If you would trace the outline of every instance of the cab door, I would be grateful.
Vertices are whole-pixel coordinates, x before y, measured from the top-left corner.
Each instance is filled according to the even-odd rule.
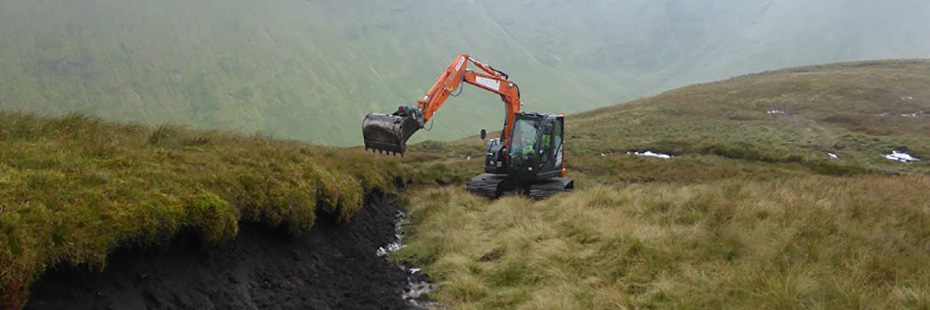
[[[560,115],[548,115],[542,122],[540,139],[539,144],[539,174],[538,179],[546,179],[560,176],[562,167],[563,155],[563,145],[564,117]]]

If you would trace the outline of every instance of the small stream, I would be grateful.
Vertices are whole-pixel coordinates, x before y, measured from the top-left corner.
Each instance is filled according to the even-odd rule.
[[[421,272],[421,268],[417,268],[405,263],[399,263],[395,265],[407,274],[407,285],[401,297],[414,309],[431,309],[436,308],[435,302],[428,299],[427,294],[434,292],[437,288],[435,284],[429,282],[428,276]],[[393,242],[385,246],[381,247],[376,251],[376,255],[388,259],[390,254],[406,247],[403,243],[404,235],[403,236],[404,227],[410,224],[407,218],[407,214],[402,211],[398,211],[396,215],[395,228],[395,238]]]

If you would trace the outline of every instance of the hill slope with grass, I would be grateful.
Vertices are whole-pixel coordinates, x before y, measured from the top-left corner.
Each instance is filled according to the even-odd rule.
[[[515,196],[492,202],[466,194],[460,185],[480,169],[483,144],[478,138],[416,144],[406,158],[379,158],[356,149],[338,149],[276,139],[162,126],[124,125],[78,115],[50,118],[18,113],[0,113],[0,265],[9,266],[0,275],[4,306],[21,304],[30,284],[49,267],[65,264],[101,269],[113,249],[165,244],[181,231],[193,231],[207,243],[235,238],[241,223],[259,223],[296,232],[309,230],[320,213],[341,221],[354,216],[368,191],[391,191],[399,180],[409,185],[404,197],[412,225],[406,227],[408,247],[394,255],[420,267],[441,287],[434,297],[453,308],[578,308],[641,307],[664,308],[780,308],[785,306],[839,308],[917,308],[929,306],[926,239],[930,226],[930,197],[927,193],[930,121],[923,111],[930,111],[930,60],[901,60],[846,63],[788,69],[743,76],[715,83],[690,86],[620,105],[568,116],[566,160],[578,191],[538,202]],[[895,150],[922,159],[908,164],[882,157]],[[626,153],[646,150],[674,155],[671,159],[643,157]]]
[[[652,150],[678,155],[679,166],[687,162],[697,174],[707,158],[722,158],[805,167],[819,173],[834,174],[872,172],[891,174],[928,171],[928,161],[904,164],[882,157],[897,150],[921,158],[930,158],[930,113],[930,91],[926,87],[930,81],[930,60],[902,60],[848,63],[788,69],[739,77],[716,83],[690,86],[626,104],[583,113],[570,118],[566,132],[572,136],[570,154],[579,159],[575,167],[582,170],[606,169],[612,177],[637,179],[624,165],[635,165],[638,160],[625,155],[629,150]],[[667,174],[650,171],[654,178],[670,180],[688,178],[673,171]],[[700,180],[708,177],[697,175],[694,179]],[[830,153],[837,155],[838,159],[831,159]]]
[[[566,157],[570,176],[576,179],[576,192],[538,202],[515,196],[491,202],[464,193],[461,186],[415,190],[408,197],[408,210],[414,225],[408,229],[408,246],[397,255],[420,264],[441,285],[436,298],[452,308],[590,309],[595,308],[743,308],[925,308],[930,306],[927,233],[930,228],[930,196],[927,192],[930,120],[923,112],[930,108],[930,60],[904,60],[847,63],[787,69],[738,77],[715,83],[689,86],[644,99],[567,117]],[[423,143],[415,148],[479,172],[481,163],[464,159],[482,154],[480,140],[471,138],[450,143]],[[922,159],[911,163],[890,160],[882,156],[897,150]],[[626,152],[647,150],[675,155],[671,159],[637,156]]]
[[[901,0],[875,4],[862,1],[703,1],[683,4],[679,1],[598,1],[587,3],[556,1],[365,1],[347,2],[280,0],[263,1],[109,0],[80,2],[58,1],[7,1],[0,4],[0,97],[0,108],[55,115],[74,112],[151,125],[173,123],[250,133],[261,132],[328,145],[360,145],[360,131],[344,130],[358,125],[366,113],[389,111],[420,98],[457,53],[468,53],[509,73],[520,84],[527,110],[576,113],[688,84],[788,66],[862,59],[922,57],[930,56],[930,41],[924,39],[930,7],[924,0]],[[468,88],[464,96],[445,106],[437,116],[431,139],[453,139],[501,125],[501,109],[498,97]]]

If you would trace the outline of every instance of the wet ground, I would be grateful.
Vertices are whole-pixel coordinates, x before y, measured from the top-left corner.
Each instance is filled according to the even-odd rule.
[[[89,271],[85,268],[65,267],[50,271],[33,285],[27,309],[409,309],[425,303],[422,296],[416,303],[409,300],[411,283],[420,285],[426,277],[405,267],[388,262],[385,257],[377,255],[379,249],[397,241],[396,228],[399,212],[392,197],[381,194],[371,194],[362,209],[349,223],[337,224],[333,220],[320,216],[312,230],[299,237],[292,237],[282,231],[252,224],[241,226],[238,239],[218,245],[203,245],[195,234],[184,234],[166,247],[157,249],[124,249],[112,254],[103,273]]]

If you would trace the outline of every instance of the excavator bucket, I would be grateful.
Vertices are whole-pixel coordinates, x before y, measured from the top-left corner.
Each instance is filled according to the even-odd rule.
[[[414,117],[383,114],[375,113],[371,113],[363,120],[363,132],[365,148],[380,152],[397,153],[403,155],[406,149],[406,141],[420,128],[419,124]]]

